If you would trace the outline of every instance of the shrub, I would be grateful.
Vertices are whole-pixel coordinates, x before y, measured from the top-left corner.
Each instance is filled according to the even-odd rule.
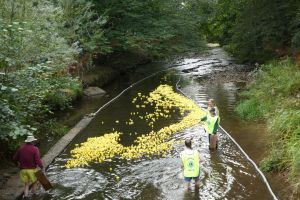
[[[60,70],[49,67],[43,64],[44,65],[39,65],[7,74],[1,76],[0,89],[1,87],[0,100],[1,107],[0,118],[1,122],[0,127],[1,132],[0,139],[5,140],[15,139],[22,136],[34,133],[40,125],[43,120],[56,109],[63,109],[67,108],[71,101],[75,99],[77,95],[81,93],[82,89],[80,81],[65,74],[61,75],[57,75],[57,71]]]
[[[292,46],[296,51],[300,52],[300,31],[298,32],[293,36],[292,41]]]
[[[258,119],[256,118],[261,117],[261,112],[260,114],[259,106],[260,102],[256,99],[254,98],[252,99],[248,99],[243,101],[237,106],[235,110],[244,118],[247,119]]]

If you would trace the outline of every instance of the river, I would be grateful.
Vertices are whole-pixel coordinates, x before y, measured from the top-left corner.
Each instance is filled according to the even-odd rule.
[[[129,126],[124,123],[128,118],[132,118],[129,113],[136,111],[136,107],[130,102],[139,93],[148,94],[161,84],[168,84],[174,87],[178,81],[181,90],[200,106],[205,107],[208,98],[214,98],[220,110],[221,118],[221,124],[247,151],[255,161],[259,161],[265,151],[265,125],[252,122],[246,122],[240,119],[233,110],[237,100],[238,87],[235,82],[231,82],[211,84],[203,84],[201,78],[207,76],[219,70],[224,70],[232,64],[229,57],[219,48],[213,48],[205,54],[188,58],[172,63],[152,63],[138,67],[128,76],[122,78],[104,89],[108,90],[109,96],[98,99],[90,99],[78,106],[78,110],[72,112],[69,116],[71,121],[77,113],[86,113],[94,111],[129,85],[159,70],[177,65],[173,69],[160,73],[148,79],[133,87],[97,115],[92,121],[51,165],[47,171],[47,175],[54,185],[54,189],[49,192],[42,192],[34,199],[85,199],[89,200],[96,199],[169,199],[208,199],[259,199],[266,200],[272,198],[260,176],[235,145],[224,133],[220,131],[220,141],[218,151],[212,152],[208,150],[208,138],[202,127],[198,125],[180,132],[174,135],[175,139],[193,138],[193,147],[199,151],[201,156],[201,171],[200,176],[201,182],[200,191],[183,192],[183,177],[180,162],[179,154],[184,148],[183,144],[175,145],[173,150],[168,153],[167,157],[156,156],[149,159],[143,158],[136,160],[125,160],[116,158],[111,161],[98,164],[92,164],[88,167],[68,169],[64,167],[66,161],[70,159],[70,150],[74,148],[76,144],[86,141],[88,137],[100,136],[113,131],[123,132],[121,143],[129,146],[137,136],[152,130],[136,117],[134,126]],[[153,129],[159,129],[179,120],[179,116],[173,115],[169,119],[158,122]],[[121,123],[116,123],[117,119]]]

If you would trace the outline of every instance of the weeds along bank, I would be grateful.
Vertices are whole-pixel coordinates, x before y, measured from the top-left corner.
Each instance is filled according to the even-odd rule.
[[[260,167],[265,171],[271,171],[288,172],[289,178],[294,184],[296,192],[299,192],[300,162],[299,149],[300,151],[300,67],[290,59],[279,61],[274,61],[264,65],[255,74],[255,81],[249,86],[248,90],[243,92],[241,95],[243,99],[236,109],[245,119],[265,119],[267,123],[270,142],[270,151],[267,157],[261,162]]]
[[[53,112],[69,108],[74,100],[82,95],[82,76],[86,70],[92,68],[95,60],[104,60],[112,55],[127,53],[150,59],[163,58],[177,52],[184,52],[189,49],[196,49],[203,46],[199,29],[199,20],[193,6],[188,3],[184,4],[180,1],[167,0],[163,1],[125,0],[125,1],[59,0],[55,1],[47,0],[38,1],[34,0],[1,0],[0,5],[0,143],[1,147],[0,154],[1,161],[5,157],[10,158],[11,154],[27,135],[33,134],[41,138],[51,136],[60,135],[66,132],[66,127],[59,125],[53,117]],[[113,69],[99,70],[104,74],[99,82],[106,83],[110,80],[109,76],[115,76],[120,71],[124,70],[123,65],[119,64]]]

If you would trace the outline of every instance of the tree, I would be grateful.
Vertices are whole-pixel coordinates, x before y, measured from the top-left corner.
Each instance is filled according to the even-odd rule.
[[[264,62],[276,56],[280,56],[288,54],[288,49],[290,49],[292,45],[292,41],[297,41],[296,33],[299,31],[299,20],[297,13],[300,7],[300,2],[296,0],[291,0],[283,1],[277,0],[273,1],[265,0],[236,0],[232,1],[226,0],[218,0],[215,5],[216,5],[215,9],[209,29],[212,30],[214,37],[221,45],[225,45],[228,50],[243,62]]]

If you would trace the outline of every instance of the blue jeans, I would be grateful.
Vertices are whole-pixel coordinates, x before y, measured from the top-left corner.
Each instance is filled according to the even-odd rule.
[[[191,181],[191,180],[195,180],[195,182],[198,182],[199,180],[199,176],[197,177],[184,177],[184,181],[188,183],[192,182]]]

